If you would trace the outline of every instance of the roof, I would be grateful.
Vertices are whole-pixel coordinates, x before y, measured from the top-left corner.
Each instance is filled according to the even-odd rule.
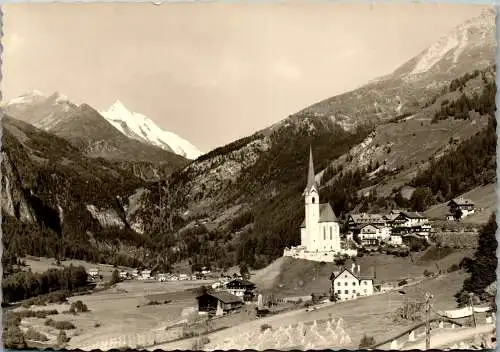
[[[330,204],[328,203],[322,203],[324,204],[319,204],[319,221],[320,223],[325,222],[336,222],[337,218]],[[300,227],[305,227],[305,219],[304,219]]]
[[[315,179],[314,167],[313,163],[312,148],[310,147],[309,165],[308,172],[308,176],[306,188],[305,187],[304,193],[309,192],[313,186],[317,188],[317,187]]]
[[[343,269],[336,273],[336,274],[333,280],[334,281],[343,273],[346,271],[348,272],[353,276],[358,279],[359,279],[357,275],[355,275],[352,271],[345,267]]]
[[[399,216],[400,213],[392,213],[384,215],[383,215],[387,220],[392,221]]]
[[[255,284],[247,280],[241,279],[234,279],[227,283],[227,285],[229,285],[233,283],[238,283],[239,285],[246,286],[252,286],[252,287],[256,286]]]
[[[460,197],[458,198],[452,199],[448,204],[452,202],[458,205],[474,205],[474,204],[471,200],[463,198],[464,197]]]
[[[207,295],[215,298],[223,303],[233,303],[242,302],[240,298],[226,291],[217,291],[213,292],[208,292],[204,294],[197,297],[197,299]]]
[[[401,212],[400,214],[408,218],[413,219],[424,219],[425,217],[419,213],[417,212]]]
[[[383,222],[384,220],[382,215],[378,214],[358,213],[360,214],[352,214],[348,215],[357,223],[362,222],[364,223],[369,222],[376,222],[378,221]]]

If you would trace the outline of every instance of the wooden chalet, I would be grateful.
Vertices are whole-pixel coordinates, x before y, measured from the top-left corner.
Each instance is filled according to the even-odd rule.
[[[238,297],[228,292],[224,291],[215,291],[213,292],[207,292],[197,297],[198,302],[198,306],[199,312],[205,312],[211,315],[215,315],[218,309],[225,313],[232,311],[239,308],[243,305],[243,301]]]

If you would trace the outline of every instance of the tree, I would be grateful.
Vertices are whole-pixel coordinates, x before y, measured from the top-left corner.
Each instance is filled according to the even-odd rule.
[[[248,279],[250,275],[248,267],[244,262],[240,264],[240,274],[244,279]]]
[[[457,221],[459,221],[461,219],[463,214],[462,210],[458,207],[456,207],[453,212],[454,219]]]
[[[477,295],[478,297],[487,299],[489,295],[486,290],[488,286],[496,281],[496,270],[498,260],[496,256],[496,251],[498,244],[496,237],[497,226],[495,213],[492,214],[488,222],[482,229],[479,236],[478,246],[473,260],[465,265],[467,271],[470,275],[464,282],[462,290],[455,295],[459,304],[462,305],[467,303],[467,294],[471,292]]]
[[[114,269],[116,270],[113,270],[112,275],[110,281],[110,285],[113,285],[120,282],[121,281],[120,278],[118,270]]]

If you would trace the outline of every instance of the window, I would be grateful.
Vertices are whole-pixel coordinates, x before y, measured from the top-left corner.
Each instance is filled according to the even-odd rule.
[[[344,291],[346,295],[347,294],[350,292],[347,290]]]
[[[345,282],[345,286],[348,286],[348,282]]]
[[[315,197],[312,197],[312,204],[315,204]]]
[[[341,294],[341,290],[338,290],[337,293],[340,294]]]
[[[330,225],[330,240],[332,240],[332,228]]]
[[[340,286],[341,284],[339,281],[337,285]]]
[[[364,281],[364,285],[367,285],[367,283],[368,282]]]
[[[356,286],[356,282],[353,282],[353,286]]]
[[[323,228],[324,240],[326,240],[326,228],[325,227]]]
[[[354,290],[351,292],[356,293],[356,290],[352,289]]]

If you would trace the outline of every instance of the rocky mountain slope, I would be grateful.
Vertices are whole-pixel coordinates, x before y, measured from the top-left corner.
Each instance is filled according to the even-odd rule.
[[[319,102],[299,112],[294,116],[321,116],[328,117],[339,123],[345,128],[349,129],[361,122],[386,120],[398,115],[414,113],[453,79],[476,69],[483,69],[495,62],[496,44],[496,28],[495,19],[496,11],[492,8],[478,16],[465,22],[437,41],[421,53],[402,65],[393,72],[353,91],[342,94]]]
[[[127,221],[128,198],[138,188],[145,184],[142,180],[102,159],[89,158],[66,140],[36,128],[30,124],[2,115],[2,162],[1,166],[2,198],[2,227],[6,258],[23,254],[32,254],[42,256],[69,256],[83,259],[102,260],[102,255],[111,253],[117,240],[122,243],[139,247],[147,243],[147,238],[142,237],[132,230]]]
[[[48,97],[36,93],[14,99],[3,106],[9,116],[25,121],[30,121],[37,127],[67,140],[88,156],[94,158],[103,158],[132,172],[136,175],[146,180],[156,180],[167,177],[172,171],[187,164],[187,160],[182,156],[145,142],[130,138],[124,135],[88,104],[76,105],[57,93]]]

